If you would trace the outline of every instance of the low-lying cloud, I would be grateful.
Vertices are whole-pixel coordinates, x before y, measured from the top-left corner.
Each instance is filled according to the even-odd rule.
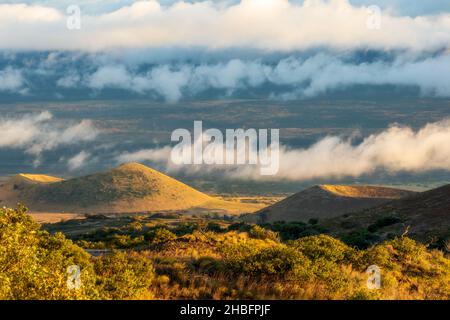
[[[164,166],[168,172],[182,172],[194,175],[215,172],[228,177],[259,180],[270,179],[300,181],[315,179],[337,179],[349,177],[358,177],[372,174],[379,170],[392,174],[407,172],[419,173],[436,170],[450,170],[450,118],[442,121],[428,124],[418,130],[403,126],[394,125],[381,132],[368,136],[356,145],[352,139],[338,136],[327,136],[308,148],[302,149],[294,149],[284,146],[280,147],[280,167],[277,175],[272,177],[261,176],[258,165],[241,165],[237,166],[217,165],[175,165],[170,160],[170,147],[155,149],[140,150],[136,152],[123,154],[116,158],[118,162],[133,161],[150,161]]]
[[[53,150],[64,145],[71,145],[94,140],[98,134],[99,131],[90,120],[83,120],[77,123],[60,123],[54,120],[52,114],[47,111],[36,114],[26,114],[20,117],[10,118],[4,117],[0,118],[0,148],[21,149],[26,153],[35,157],[35,164],[38,164],[41,156],[43,152]]]
[[[0,91],[12,92],[25,93],[26,90],[24,89],[25,81],[21,71],[10,67],[8,67],[3,70],[0,70]]]
[[[111,65],[101,66],[95,71],[82,78],[78,75],[71,74],[59,80],[58,85],[65,88],[89,88],[97,92],[106,89],[122,89],[142,95],[155,95],[173,103],[184,98],[191,98],[209,90],[217,90],[226,96],[232,96],[237,90],[250,92],[268,86],[266,90],[267,97],[282,99],[292,99],[313,97],[336,90],[350,88],[356,85],[377,85],[410,86],[418,88],[423,96],[450,97],[450,62],[450,55],[446,54],[425,58],[400,56],[392,61],[355,62],[346,60],[345,56],[341,57],[320,53],[307,58],[291,57],[282,59],[275,64],[258,60],[245,60],[237,59],[211,64],[191,64],[183,63],[158,65],[145,72],[138,72],[123,65]]]
[[[86,166],[87,162],[89,162],[91,155],[90,153],[83,150],[79,153],[72,157],[67,160],[67,164],[68,168],[70,171],[74,171],[81,168]]]

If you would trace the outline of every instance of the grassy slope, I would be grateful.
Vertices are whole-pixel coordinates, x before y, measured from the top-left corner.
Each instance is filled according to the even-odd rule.
[[[338,216],[344,213],[358,211],[384,203],[393,199],[397,199],[412,194],[412,192],[404,190],[390,188],[371,186],[354,186],[332,185],[320,185],[304,190],[258,212],[258,216],[249,215],[246,219],[249,221],[257,221],[258,219],[265,222],[284,221],[307,221],[311,218],[326,218]]]
[[[424,241],[430,241],[434,237],[440,237],[445,238],[450,237],[450,184],[442,187],[409,196],[403,199],[395,200],[373,208],[354,213],[346,214],[336,218],[321,221],[324,226],[335,234],[347,233],[365,229],[389,218],[393,218],[391,223],[384,226],[380,225],[374,233],[384,238],[390,234],[400,234],[408,230],[408,234],[414,238]]]
[[[23,181],[19,184],[16,177],[14,181],[3,187],[3,198],[8,199],[7,204],[12,205],[16,202],[22,202],[28,205],[32,211],[37,212],[107,213],[122,213],[152,211],[188,210],[192,212],[213,211],[230,214],[255,211],[261,207],[257,205],[225,201],[207,195],[157,171],[137,163],[128,163],[106,172],[62,181],[41,176],[24,175],[20,177]]]

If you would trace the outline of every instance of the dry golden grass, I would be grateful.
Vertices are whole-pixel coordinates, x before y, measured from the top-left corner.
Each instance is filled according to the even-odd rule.
[[[75,220],[84,219],[85,217],[84,215],[69,213],[29,213],[29,214],[33,219],[35,221],[41,224],[57,223],[62,221]]]
[[[185,237],[149,248],[144,254],[153,261],[158,275],[152,287],[155,299],[296,299],[303,300],[326,299],[384,299],[388,300],[423,299],[450,299],[450,262],[440,251],[428,250],[423,246],[408,239],[399,239],[389,243],[379,245],[366,251],[358,251],[348,247],[336,240],[332,240],[334,248],[322,248],[318,242],[313,247],[307,246],[300,250],[312,250],[316,253],[331,254],[330,258],[323,260],[318,256],[311,260],[307,277],[298,277],[286,271],[270,274],[252,273],[229,265],[241,254],[251,256],[269,248],[276,250],[290,247],[288,245],[273,241],[253,239],[246,233],[230,232],[225,234],[197,233]],[[368,277],[365,271],[370,264],[380,264],[382,289],[376,290],[369,290],[366,284]],[[339,247],[353,258],[333,262],[331,257],[340,255]],[[241,253],[225,253],[224,246],[242,247]],[[271,263],[268,259],[258,263]]]
[[[408,192],[404,190],[383,187],[377,186],[371,186],[341,185],[325,185],[327,184],[318,186],[322,189],[338,196],[346,197],[367,198],[378,198],[393,199],[397,199],[403,196]]]
[[[14,177],[9,181],[0,186],[0,203],[9,206],[15,206],[18,202],[25,203],[31,212],[102,213],[106,214],[115,213],[128,213],[170,211],[184,211],[198,214],[215,212],[221,214],[238,214],[246,212],[253,212],[261,208],[262,204],[246,203],[235,201],[227,201],[210,196],[164,174],[153,169],[137,163],[127,163],[108,171],[91,175],[65,180],[44,175],[21,174]]]
[[[64,179],[57,177],[47,175],[39,174],[24,174],[20,173],[22,174],[18,174],[18,176],[23,178],[32,182],[41,183],[52,183],[57,182],[65,180]]]

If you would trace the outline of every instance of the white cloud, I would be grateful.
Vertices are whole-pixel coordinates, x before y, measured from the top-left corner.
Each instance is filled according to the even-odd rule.
[[[8,67],[3,70],[0,70],[0,91],[19,92],[23,90],[24,83],[25,81],[21,71],[10,67]]]
[[[400,57],[392,62],[354,63],[348,63],[328,55],[320,54],[301,62],[294,60],[282,61],[271,75],[273,83],[298,85],[305,81],[309,81],[306,87],[300,88],[289,94],[293,97],[315,96],[328,91],[349,87],[353,85],[380,85],[413,86],[420,88],[423,95],[450,97],[450,74],[443,70],[450,70],[450,55],[445,55],[419,60]]]
[[[398,14],[415,15],[424,15],[442,12],[443,11],[450,11],[450,5],[447,1],[437,0],[418,1],[414,2],[407,0],[349,0],[352,5],[375,5],[392,10]],[[104,13],[113,11],[124,6],[130,5],[140,0],[77,0],[76,3],[82,7],[87,13]],[[24,3],[44,5],[49,6],[63,10],[75,2],[72,0],[9,0],[8,3]],[[215,0],[211,2],[218,7],[226,7],[237,3],[241,0]],[[179,0],[159,0],[160,4],[166,6],[179,2]],[[303,3],[303,0],[289,0],[293,3]],[[185,2],[200,2],[203,0],[185,0]]]
[[[22,3],[17,4],[0,4],[0,18],[3,23],[21,23],[25,24],[42,23],[50,23],[58,21],[62,19],[63,15],[57,10],[53,8],[37,5],[29,5]]]
[[[91,156],[91,154],[87,152],[83,151],[81,151],[81,152],[69,159],[68,158],[67,164],[70,171],[73,171],[79,169],[84,166],[85,166]]]
[[[301,150],[293,150],[285,149],[282,156],[279,177],[287,179],[298,180],[317,178],[339,178],[348,176],[355,177],[372,173],[378,169],[382,169],[392,173],[405,172],[424,172],[432,170],[445,170],[450,171],[450,146],[448,142],[450,138],[450,119],[435,123],[431,123],[416,131],[408,127],[393,126],[385,131],[370,136],[364,139],[360,144],[354,145],[348,140],[337,137],[327,137],[307,149]]]
[[[167,171],[175,172],[179,171],[194,175],[212,172],[221,173],[228,177],[259,180],[266,179],[274,179],[300,181],[315,179],[325,179],[351,177],[357,177],[373,173],[378,170],[383,170],[393,174],[401,172],[424,172],[434,170],[450,170],[450,118],[442,121],[428,124],[415,132],[412,128],[394,125],[384,131],[368,136],[360,144],[355,144],[349,139],[337,136],[328,136],[306,149],[292,149],[281,145],[280,152],[280,167],[276,177],[260,176],[260,168],[256,165],[241,165],[237,166],[217,165],[175,165],[170,160],[170,147],[155,149],[147,149],[121,155],[116,159],[120,162],[131,161],[151,161],[164,165]]]
[[[419,88],[424,96],[435,96],[446,97],[450,96],[450,61],[450,55],[446,54],[424,59],[419,59],[408,56],[400,56],[392,62],[377,61],[369,63],[356,63],[339,57],[321,53],[305,59],[293,57],[283,59],[276,63],[264,63],[259,60],[246,61],[238,59],[212,64],[203,64],[195,65],[189,64],[159,65],[146,72],[137,73],[123,65],[107,66],[99,67],[97,71],[88,76],[86,81],[71,83],[75,86],[84,86],[96,90],[101,90],[107,88],[123,89],[142,94],[155,93],[169,101],[174,102],[186,97],[192,97],[211,89],[221,90],[230,96],[237,90],[248,90],[260,88],[267,83],[272,89],[266,90],[266,95],[284,99],[292,99],[316,96],[333,90],[347,88],[356,85],[378,85],[411,86]]]
[[[290,2],[286,0],[243,0],[232,5],[217,5],[212,1],[190,3],[186,2],[176,2],[169,6],[163,6],[155,0],[148,1],[137,1],[128,6],[122,6],[111,12],[94,14],[87,13],[82,15],[82,30],[73,31],[67,30],[65,13],[50,7],[19,4],[0,4],[0,17],[2,23],[0,48],[6,49],[67,50],[103,50],[111,48],[205,47],[209,49],[232,48],[249,48],[279,51],[299,50],[325,46],[336,48],[350,48],[371,47],[380,49],[405,48],[417,50],[430,50],[448,45],[450,41],[450,14],[444,13],[434,16],[418,16],[414,18],[403,16],[396,16],[383,10],[381,30],[368,30],[366,24],[369,14],[366,7],[354,6],[345,0],[309,0],[302,3]]]
[[[134,88],[132,83],[133,79],[125,68],[124,66],[106,66],[100,68],[94,73],[90,76],[88,82],[88,86],[94,89],[102,89],[106,87],[113,88],[119,88],[130,89]]]
[[[78,86],[81,79],[80,75],[76,72],[71,72],[71,73],[57,80],[56,85],[60,87],[67,88],[71,88],[76,87]]]
[[[135,162],[140,162],[148,160],[159,162],[164,162],[168,160],[170,156],[171,150],[172,149],[168,146],[158,149],[144,149],[129,153],[124,153],[120,155],[115,160],[120,163]]]
[[[53,150],[62,145],[69,145],[94,140],[99,132],[90,120],[83,120],[78,123],[59,123],[53,119],[52,114],[47,111],[36,114],[27,114],[20,117],[12,118],[0,118],[0,132],[3,132],[0,136],[0,148],[23,149],[26,153],[35,156],[38,160],[42,153],[46,151]]]

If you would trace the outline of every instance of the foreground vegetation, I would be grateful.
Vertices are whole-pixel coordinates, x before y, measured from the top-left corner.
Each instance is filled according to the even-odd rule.
[[[350,246],[341,241],[320,233],[314,222],[302,227],[303,232],[296,237],[280,237],[280,233],[260,226],[210,221],[205,224],[177,222],[171,223],[139,217],[127,218],[128,224],[100,229],[92,233],[82,233],[69,239],[61,233],[50,233],[31,220],[22,206],[17,209],[0,209],[0,299],[450,299],[450,258],[442,251],[428,248],[406,237],[400,237],[363,249]],[[369,265],[377,265],[381,270],[381,289],[367,289],[367,270]],[[78,290],[67,286],[67,268],[72,265],[79,265],[81,272],[80,277],[82,285]],[[104,248],[104,253],[96,257],[85,251],[89,248]]]

